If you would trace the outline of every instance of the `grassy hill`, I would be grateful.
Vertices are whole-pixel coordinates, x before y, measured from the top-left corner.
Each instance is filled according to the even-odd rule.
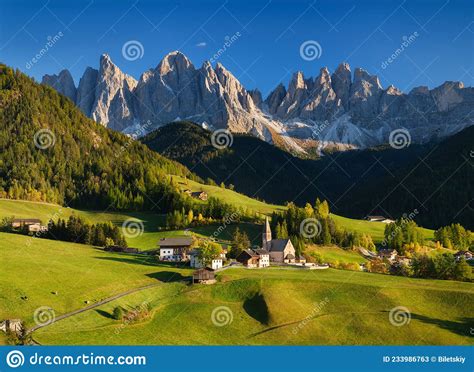
[[[474,283],[414,279],[374,274],[336,270],[311,270],[270,268],[264,270],[228,269],[219,274],[221,282],[213,286],[189,286],[178,281],[189,275],[191,271],[158,264],[153,259],[139,256],[107,253],[89,246],[35,239],[28,244],[29,237],[1,233],[0,262],[3,268],[0,274],[0,319],[18,317],[24,320],[28,326],[34,325],[33,314],[38,307],[45,306],[52,308],[57,316],[86,306],[107,297],[132,289],[156,283],[156,286],[126,296],[109,303],[65,319],[36,331],[33,337],[42,344],[309,344],[470,344],[469,330],[473,320],[469,310],[472,306]],[[127,309],[138,306],[146,301],[152,307],[152,317],[137,323],[125,324],[111,318],[112,310],[119,305]],[[389,311],[398,305],[408,308],[411,314],[411,322],[401,327],[394,327],[389,320]],[[226,326],[218,327],[212,323],[211,314],[218,306],[226,306],[232,313],[233,322]],[[34,281],[24,279],[35,277]]]

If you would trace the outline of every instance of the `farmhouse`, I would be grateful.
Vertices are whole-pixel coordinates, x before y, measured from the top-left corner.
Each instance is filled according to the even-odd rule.
[[[197,191],[199,192],[191,192],[191,194],[190,194],[193,198],[198,199],[205,201],[208,199],[208,194],[206,192],[202,191]]]
[[[241,263],[245,266],[249,268],[262,268],[270,266],[270,256],[269,252],[263,249],[249,249],[242,251],[236,259],[237,261]]]
[[[394,249],[381,249],[378,253],[379,258],[383,259],[387,259],[388,261],[392,262],[396,260],[398,254],[396,250]]]
[[[372,222],[380,222],[388,224],[396,222],[394,220],[387,218],[383,216],[375,216],[369,215],[365,217],[366,220]]]
[[[467,251],[466,251],[460,250],[462,251],[458,251],[454,256],[457,261],[461,260],[461,258],[463,258],[467,261],[471,260],[473,259],[473,255],[471,252]]]
[[[199,268],[197,269],[203,268],[203,265],[199,257],[199,251],[198,249],[194,249],[189,253],[190,261],[190,266],[193,268]],[[217,257],[213,258],[211,262],[208,266],[214,270],[215,270],[219,269],[223,267],[223,262],[225,258],[225,253],[223,257],[221,252],[221,254]]]
[[[216,282],[215,277],[214,271],[211,269],[205,268],[197,270],[193,274],[193,284],[212,284]]]
[[[285,263],[294,263],[296,257],[295,249],[290,239],[272,239],[272,234],[268,218],[267,216],[263,230],[262,237],[262,249],[268,251],[270,256],[270,260],[274,262]]]
[[[23,327],[20,319],[8,319],[1,322],[0,323],[0,331],[6,332],[10,331],[11,332],[18,333],[16,334],[21,333]]]
[[[16,229],[20,229],[27,228],[29,232],[36,232],[43,231],[47,230],[47,226],[42,226],[41,224],[41,220],[37,219],[14,219],[13,218],[11,227]]]
[[[160,261],[168,261],[177,262],[186,261],[189,259],[188,254],[193,240],[189,237],[185,237],[181,238],[162,238],[158,243],[160,250]]]

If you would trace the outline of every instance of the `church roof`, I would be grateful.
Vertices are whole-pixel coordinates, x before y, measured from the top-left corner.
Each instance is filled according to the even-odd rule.
[[[290,240],[291,239],[274,239],[272,240],[271,241],[271,251],[283,251],[287,245]]]

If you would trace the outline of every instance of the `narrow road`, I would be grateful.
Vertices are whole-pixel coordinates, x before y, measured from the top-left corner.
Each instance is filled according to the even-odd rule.
[[[102,300],[98,302],[83,308],[66,313],[54,318],[54,320],[48,323],[37,325],[28,330],[27,333],[30,334],[39,329],[50,325],[63,319],[71,317],[84,312],[98,307],[130,294],[144,290],[162,285],[163,283],[155,283],[142,287],[131,289],[125,292],[120,293]]]

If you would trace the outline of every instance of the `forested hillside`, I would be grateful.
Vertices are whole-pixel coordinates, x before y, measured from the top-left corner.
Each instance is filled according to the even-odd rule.
[[[176,122],[161,128],[144,137],[142,141],[152,149],[170,158],[181,162],[202,178],[212,178],[218,183],[233,184],[237,191],[274,203],[293,201],[302,207],[307,202],[313,202],[317,197],[328,200],[334,213],[362,219],[366,214],[381,214],[394,219],[417,210],[416,222],[424,226],[434,228],[458,222],[473,229],[474,213],[473,201],[474,193],[471,150],[474,139],[474,127],[470,127],[440,143],[432,143],[425,145],[412,145],[400,151],[389,147],[360,151],[328,154],[317,160],[305,160],[297,158],[263,141],[251,136],[234,134],[232,147],[218,150],[211,145],[211,133],[192,123],[186,122]]]
[[[0,65],[0,197],[50,202],[93,209],[126,209],[165,210],[182,208],[189,202],[171,183],[167,175],[172,174],[197,179],[186,167],[149,150],[146,146],[122,134],[109,130],[89,119],[67,98],[57,93],[54,89],[38,84],[23,74],[4,65]]]

